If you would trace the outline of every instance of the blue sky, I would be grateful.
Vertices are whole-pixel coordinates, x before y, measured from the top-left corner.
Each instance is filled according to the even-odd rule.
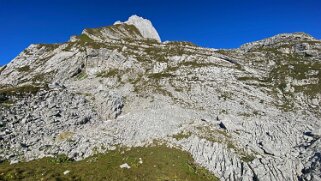
[[[135,14],[139,15],[151,20],[161,36],[162,40],[179,40],[190,41],[201,46],[216,48],[234,48],[239,46],[244,43],[257,40],[285,32],[306,32],[321,40],[321,0],[291,0],[226,0],[222,1],[208,0],[193,0],[195,1],[184,0],[72,0],[0,0],[0,65],[6,64],[10,61],[29,45],[33,43],[53,43],[66,42],[71,35],[79,34],[84,28],[105,26],[111,24],[117,20],[126,20],[130,15]]]

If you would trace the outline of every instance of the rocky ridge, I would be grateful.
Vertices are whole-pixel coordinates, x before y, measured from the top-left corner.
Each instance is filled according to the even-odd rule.
[[[282,34],[256,42],[246,44],[237,49],[206,49],[187,42],[161,42],[157,32],[149,21],[133,15],[126,23],[118,22],[111,26],[84,30],[81,35],[71,37],[70,41],[60,44],[45,44],[31,45],[8,64],[0,69],[0,158],[14,163],[23,160],[29,160],[63,153],[77,160],[82,159],[98,152],[114,149],[116,145],[133,146],[151,145],[156,139],[170,146],[174,146],[190,152],[196,162],[211,171],[222,180],[320,180],[320,144],[321,128],[320,115],[321,41],[303,33]]]

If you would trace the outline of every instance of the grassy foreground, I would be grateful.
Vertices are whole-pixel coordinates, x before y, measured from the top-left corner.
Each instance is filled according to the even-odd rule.
[[[165,146],[154,146],[152,147],[139,147],[128,150],[124,149],[120,149],[103,154],[99,154],[80,161],[70,161],[64,157],[50,158],[45,158],[11,165],[8,163],[4,163],[0,164],[0,180],[78,180],[87,180],[130,181],[135,180],[144,181],[142,180],[151,181],[217,181],[218,179],[205,169],[195,164],[190,154],[181,150],[172,148],[168,148]],[[124,164],[127,163],[131,168],[120,168],[120,165]]]

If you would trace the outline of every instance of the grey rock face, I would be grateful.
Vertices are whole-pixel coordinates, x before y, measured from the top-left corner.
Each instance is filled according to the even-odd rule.
[[[202,48],[186,42],[166,42],[162,43],[148,39],[140,30],[125,23],[96,29],[85,29],[81,35],[73,37],[68,43],[49,45],[31,45],[11,62],[0,70],[0,159],[13,162],[35,159],[50,155],[65,154],[77,160],[82,159],[98,152],[114,149],[115,145],[134,146],[152,145],[155,140],[189,151],[196,162],[211,171],[222,180],[317,180],[321,178],[320,167],[320,99],[321,42],[304,33],[282,34],[260,41],[247,44],[238,49],[228,50],[219,50]]]
[[[122,98],[119,95],[102,91],[101,91],[95,95],[95,101],[97,108],[100,112],[100,115],[104,115],[103,118],[104,119],[114,119],[121,114],[123,106],[124,106]]]
[[[292,42],[298,42],[302,44],[298,45],[297,45],[296,49],[299,50],[301,49],[302,50],[306,49],[309,45],[308,43],[303,43],[301,42],[310,41],[316,41],[316,39],[309,35],[304,33],[284,33],[286,34],[281,34],[268,38],[258,41],[245,44],[240,47],[240,49],[247,51],[254,47],[271,46],[276,46],[277,44],[281,44],[286,45]]]
[[[120,24],[124,24],[124,23],[130,25],[134,25],[139,31],[143,37],[149,39],[153,39],[159,42],[161,42],[161,40],[158,34],[158,33],[149,20],[143,18],[136,15],[134,15],[130,17],[129,18],[126,22],[122,23],[123,22],[118,21],[113,24],[115,25]]]
[[[51,148],[60,146],[60,141],[65,141],[74,134],[77,130],[82,128],[85,123],[97,121],[97,115],[84,97],[70,92],[66,90],[59,91],[57,90],[52,90],[50,91],[40,91],[35,95],[22,98],[15,104],[9,108],[2,108],[0,112],[3,116],[1,120],[7,126],[1,128],[2,132],[2,137],[4,141],[1,145],[3,149],[1,149],[1,156],[6,159],[10,158],[16,158],[23,155],[26,159],[29,159],[48,154],[55,154],[59,153],[59,149],[53,150]],[[16,153],[13,156],[8,153]]]

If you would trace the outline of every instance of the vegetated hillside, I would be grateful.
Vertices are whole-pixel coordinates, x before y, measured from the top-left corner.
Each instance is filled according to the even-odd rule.
[[[80,36],[73,36],[67,43],[31,45],[11,62],[0,69],[0,158],[10,162],[27,161],[44,157],[64,155],[72,160],[84,160],[79,162],[62,163],[59,169],[48,163],[49,158],[8,166],[6,162],[0,165],[0,178],[7,179],[29,178],[36,173],[35,178],[41,177],[38,169],[30,167],[29,163],[44,167],[44,178],[58,177],[64,178],[91,179],[92,172],[75,174],[84,167],[85,160],[98,159],[90,167],[94,168],[97,163],[104,162],[111,163],[116,175],[130,179],[149,178],[195,180],[215,179],[226,180],[305,180],[320,179],[320,95],[321,41],[303,33],[280,34],[270,38],[244,45],[237,49],[206,49],[187,42],[162,42],[149,21],[135,16],[129,21],[95,29],[86,29]],[[167,170],[177,157],[182,158],[176,167],[178,175],[174,175]],[[155,162],[155,169],[145,167],[154,164],[142,162],[142,169],[135,163],[139,157]],[[156,154],[152,158],[145,153],[157,153],[161,151],[168,153],[173,152],[174,157],[163,158],[163,154]],[[127,155],[117,149],[122,147],[131,148]],[[120,162],[109,159],[110,154],[116,154]],[[129,164],[130,169],[120,168],[119,164]],[[109,174],[96,176],[98,178],[112,178]],[[140,149],[142,154],[130,156]],[[106,153],[101,156],[92,156],[99,153]],[[63,175],[65,169],[71,172]]]

